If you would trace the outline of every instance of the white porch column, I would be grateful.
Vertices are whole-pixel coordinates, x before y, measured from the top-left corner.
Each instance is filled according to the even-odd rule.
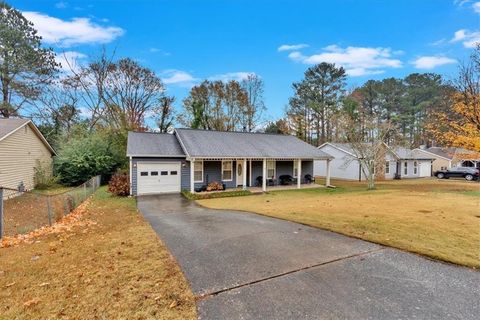
[[[194,183],[194,163],[195,159],[190,159],[190,192],[193,193],[195,192]]]
[[[266,192],[266,188],[267,176],[266,178],[267,172],[267,165],[265,157],[263,160],[262,181],[262,191],[265,192]]]
[[[253,184],[252,183],[252,159],[250,159],[249,162],[249,185],[251,188]]]
[[[302,175],[301,171],[302,167],[302,160],[300,159],[298,159],[297,166],[297,188],[300,189],[301,187],[301,180]]]
[[[245,159],[243,160],[242,173],[243,181],[242,186],[243,190],[246,190],[247,188],[247,160]]]
[[[331,160],[329,159],[327,160],[326,161],[326,180],[325,184],[327,187],[330,186],[330,164]]]

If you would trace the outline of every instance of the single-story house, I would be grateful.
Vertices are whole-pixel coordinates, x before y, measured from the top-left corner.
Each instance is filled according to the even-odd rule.
[[[399,178],[411,178],[430,177],[432,174],[431,164],[434,158],[416,151],[404,148],[391,148],[385,145],[385,162],[381,165],[380,172],[376,172],[376,177],[380,179],[393,179],[397,176]],[[332,143],[328,142],[318,147],[322,151],[332,156],[331,165],[331,178],[350,180],[355,180],[362,181],[366,179],[355,151],[349,143]],[[314,172],[316,176],[325,176],[327,170],[324,164],[316,161],[314,165]]]
[[[28,190],[35,188],[35,169],[40,166],[51,173],[52,167],[52,158],[55,154],[54,150],[31,120],[25,119],[2,118],[0,121],[0,186],[13,189],[23,188]]]
[[[268,185],[275,184],[281,175],[290,175],[296,178],[297,188],[307,181],[306,175],[313,176],[313,160],[329,162],[331,156],[291,135],[237,132],[227,132],[193,129],[175,129],[173,134],[162,133],[128,132],[127,154],[130,162],[130,194],[137,195],[179,192],[184,189],[193,192],[213,182],[224,184],[226,188],[246,188],[250,186],[260,186],[264,192]]]
[[[432,167],[433,172],[440,170],[446,170],[450,168],[458,166],[465,167],[473,167],[480,168],[480,153],[460,148],[450,147],[452,148],[434,147],[428,148],[422,148],[414,149],[418,152],[430,157],[435,158],[433,162]]]

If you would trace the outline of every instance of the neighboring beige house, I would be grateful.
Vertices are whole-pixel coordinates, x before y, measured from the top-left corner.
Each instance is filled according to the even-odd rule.
[[[432,164],[432,171],[434,172],[440,170],[446,170],[450,168],[459,166],[466,167],[475,167],[480,168],[480,157],[477,152],[459,148],[455,148],[432,147],[428,148],[424,148],[414,149],[418,152],[422,153],[435,159]]]
[[[55,154],[55,152],[32,121],[27,119],[9,119],[0,119],[0,185],[7,188],[18,189],[21,185],[27,190],[33,189],[35,185],[34,176],[35,178],[35,168],[40,165],[51,173],[52,167],[52,158]]]

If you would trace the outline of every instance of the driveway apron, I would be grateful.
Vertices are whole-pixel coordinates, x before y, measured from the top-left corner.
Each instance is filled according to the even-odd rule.
[[[434,261],[412,254],[295,223],[249,213],[225,210],[214,210],[201,207],[179,195],[138,196],[138,208],[178,261],[197,299],[199,319],[430,319],[476,319],[480,313],[480,273],[474,270]]]

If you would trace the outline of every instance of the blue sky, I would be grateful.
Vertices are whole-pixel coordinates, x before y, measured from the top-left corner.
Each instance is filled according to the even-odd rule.
[[[59,53],[59,60],[73,59],[79,64],[87,62],[92,55],[98,55],[103,45],[116,53],[116,57],[130,57],[155,71],[164,80],[169,94],[177,96],[177,109],[181,111],[181,101],[191,86],[203,79],[240,79],[251,71],[262,77],[265,83],[266,117],[277,118],[281,116],[292,92],[291,83],[301,79],[306,68],[322,61],[334,62],[345,67],[349,75],[349,87],[359,86],[368,79],[380,79],[388,77],[402,77],[413,72],[437,72],[449,79],[455,75],[457,63],[467,58],[475,42],[480,40],[480,2],[464,0],[342,1],[236,1],[232,0],[204,1],[67,1],[20,0],[9,2],[34,23],[47,44]]]

